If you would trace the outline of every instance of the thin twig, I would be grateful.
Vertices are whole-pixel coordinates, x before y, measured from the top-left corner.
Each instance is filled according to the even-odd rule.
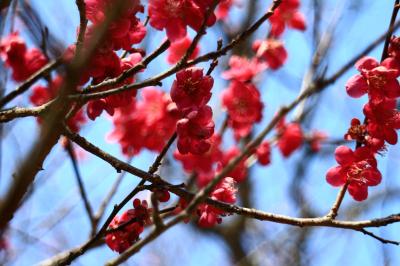
[[[96,226],[95,217],[85,189],[79,169],[78,164],[75,153],[70,141],[67,141],[67,144],[66,149],[69,156],[71,160],[73,168],[78,185],[79,190],[81,198],[82,198],[86,212],[90,222],[92,228],[92,232],[96,230]]]
[[[219,63],[217,58],[215,58],[211,63],[209,68],[206,74],[207,75],[209,76],[214,70],[218,65],[218,63]],[[221,40],[220,38],[217,42],[217,50],[220,50],[222,48],[223,44],[222,38]]]
[[[399,7],[400,0],[395,0],[394,4],[390,21],[385,41],[384,47],[382,52],[381,61],[382,61],[388,57],[388,50],[391,38],[393,34],[395,27],[396,18],[399,10],[400,6]]]
[[[201,25],[195,36],[192,41],[185,53],[176,65],[178,67],[186,63],[188,58],[192,55],[197,45],[203,36],[205,35],[207,26],[207,22],[211,15],[214,11],[219,2],[219,0],[214,0],[206,12]]]
[[[8,122],[16,118],[29,117],[33,116],[36,117],[41,115],[46,111],[47,111],[53,102],[49,102],[47,103],[37,107],[29,108],[25,108],[15,107],[13,108],[0,111],[0,123]]]
[[[345,183],[345,185],[343,185],[338,193],[337,197],[330,211],[327,215],[330,219],[334,219],[337,217],[339,208],[340,208],[342,202],[348,187],[349,183]]]
[[[103,87],[117,84],[124,80],[130,76],[135,74],[141,70],[145,69],[148,65],[150,63],[156,58],[168,49],[170,45],[170,41],[166,40],[154,51],[144,59],[140,62],[131,68],[125,71],[120,75],[116,78],[108,79],[98,84],[90,86],[83,90],[86,92],[90,92],[94,90],[96,90]]]
[[[152,219],[156,230],[160,230],[163,226],[164,228],[164,224],[160,216],[158,199],[157,197],[157,193],[153,192],[151,195],[151,200],[153,209],[152,210]]]
[[[124,171],[119,174],[112,187],[107,195],[101,203],[97,212],[95,216],[96,223],[98,223],[100,221],[104,214],[107,206],[110,202],[112,198],[115,194],[123,179],[126,174],[126,172]],[[125,163],[130,164],[132,160],[132,159],[133,158],[129,158],[129,160]]]
[[[86,17],[86,5],[84,0],[76,0],[76,4],[79,10],[80,24],[78,36],[76,43],[76,51],[78,51],[82,49],[85,41],[85,35],[88,22],[88,20]]]
[[[63,59],[59,58],[49,63],[35,73],[20,85],[13,91],[10,92],[0,100],[0,108],[2,108],[8,103],[21,94],[25,92],[37,81],[41,78],[47,76],[48,74],[62,63],[62,60]]]
[[[387,35],[387,31],[385,31],[385,33],[380,36],[363,50],[359,53],[357,54],[351,59],[343,66],[332,75],[328,78],[324,79],[321,83],[324,85],[329,85],[334,83],[345,73],[354,66],[354,65],[358,60],[364,56],[369,53],[379,45],[381,44],[381,42],[385,40]],[[394,25],[393,29],[397,29],[400,25],[400,21]]]
[[[384,244],[389,244],[398,245],[396,246],[400,245],[400,242],[391,240],[385,239],[376,235],[371,232],[368,231],[364,229],[359,229],[356,231],[359,231],[366,235],[370,236],[376,239]]]
[[[149,169],[149,173],[152,174],[156,173],[161,164],[161,162],[171,146],[176,139],[177,138],[177,134],[175,131],[174,133],[168,141],[166,145],[164,146],[162,150],[159,154],[154,162]]]

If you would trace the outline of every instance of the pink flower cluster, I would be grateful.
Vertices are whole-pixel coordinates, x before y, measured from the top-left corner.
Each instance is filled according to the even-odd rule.
[[[113,50],[118,50],[122,49],[129,51],[133,45],[141,42],[146,33],[146,29],[137,17],[135,17],[136,13],[144,11],[144,7],[141,5],[140,0],[131,0],[123,2],[122,14],[119,14],[118,18],[112,22],[106,34],[104,47],[106,46]],[[115,0],[85,0],[86,8],[86,15],[88,19],[92,24],[88,31],[90,32],[95,28],[103,23],[105,20],[107,13],[111,11],[116,2]]]
[[[127,106],[132,102],[133,102],[136,95],[136,90],[123,91],[124,92],[109,96],[102,99],[94,100],[89,102],[87,106],[87,115],[91,120],[95,120],[104,110],[110,115],[114,115],[115,108]],[[127,57],[120,60],[118,56],[117,57],[115,53],[111,53],[103,58],[101,57],[97,58],[99,65],[103,65],[104,67],[102,70],[100,67],[100,71],[106,71],[98,78],[93,78],[93,84],[99,83],[104,80],[105,77],[116,77],[123,73],[124,71],[129,69],[141,61],[142,58],[140,53],[134,53],[127,56]],[[104,86],[101,90],[106,90],[111,89],[114,87],[119,87],[123,85],[127,85],[132,83],[135,81],[134,77],[129,77],[123,81],[113,86]],[[112,54],[112,57],[110,61],[107,61],[107,57]]]
[[[115,229],[115,231],[108,233],[105,238],[105,242],[109,248],[119,253],[123,252],[139,239],[139,235],[143,232],[145,225],[151,224],[150,215],[152,210],[148,208],[148,204],[145,200],[141,201],[138,199],[133,200],[133,209],[129,209],[124,212],[121,216],[115,216],[107,229]]]
[[[148,10],[150,19],[150,25],[156,29],[161,30],[165,29],[169,40],[173,42],[177,41],[185,37],[187,33],[187,25],[196,31],[199,31],[202,24],[205,19],[205,15],[212,4],[214,0],[149,0]],[[216,16],[212,13],[206,22],[207,26],[212,26],[216,20]]]
[[[266,68],[266,64],[261,63],[256,59],[249,60],[238,56],[232,56],[229,61],[230,69],[222,74],[224,78],[231,80],[231,82],[227,89],[222,92],[222,104],[226,109],[228,113],[228,124],[234,131],[235,138],[238,140],[248,135],[253,127],[254,123],[259,122],[262,118],[262,114],[263,104],[261,100],[259,91],[252,82],[252,79],[258,74]]]
[[[300,4],[300,0],[283,0],[279,7],[276,10],[270,19],[271,26],[271,30],[270,32],[272,36],[277,37],[281,36],[285,30],[287,26],[291,28],[303,31],[306,29],[306,23],[304,15],[299,11]]]
[[[258,90],[254,83],[255,77],[268,68],[275,70],[279,68],[286,62],[287,54],[282,42],[275,38],[271,37],[266,40],[258,40],[253,44],[253,48],[256,53],[255,57],[251,59],[238,56],[232,56],[229,61],[229,69],[222,74],[223,77],[231,81],[229,86],[222,94],[222,104],[226,109],[228,113],[228,125],[233,129],[236,140],[239,140],[249,134],[254,124],[260,121],[262,117],[263,104]],[[197,183],[200,187],[206,185],[215,175],[217,171],[215,168],[219,169],[227,165],[231,159],[237,156],[240,152],[239,148],[234,147],[224,152],[219,147],[221,140],[220,136],[214,135],[210,142],[211,146],[208,152],[199,154],[183,154],[178,141],[178,151],[173,155],[182,162],[185,171],[197,173]],[[278,145],[286,156],[288,156],[303,143],[303,137],[301,129],[299,125],[294,123],[288,124],[281,123],[278,132],[281,136]],[[254,151],[260,163],[266,165],[270,163],[270,155],[271,151],[269,142],[264,142],[258,149]],[[193,104],[193,99],[187,97],[183,94],[181,102],[177,102],[178,108],[191,108],[195,105],[209,100],[207,93],[202,92],[203,97],[198,96],[194,99],[198,102]],[[244,181],[247,174],[247,169],[243,160],[228,176],[238,182]],[[293,8],[282,13],[299,12]],[[174,96],[171,90],[172,99],[178,99],[181,95]],[[314,147],[318,147],[319,142],[316,139]]]
[[[277,145],[279,149],[284,157],[288,157],[296,150],[302,146],[304,138],[303,133],[300,125],[296,122],[288,123],[285,122],[285,119],[283,119],[277,124],[276,128],[278,137],[278,141]]]
[[[344,146],[339,146],[335,152],[335,158],[339,165],[328,170],[326,177],[328,183],[334,186],[341,186],[348,182],[349,193],[356,200],[360,201],[365,200],[368,196],[368,187],[378,185],[381,181],[381,175],[377,167],[375,156],[378,152],[385,149],[385,143],[392,145],[397,144],[398,138],[396,130],[400,128],[400,113],[396,107],[396,100],[400,95],[400,85],[397,79],[400,75],[399,45],[400,39],[395,37],[391,41],[389,52],[389,57],[384,60],[380,63],[371,57],[363,57],[354,65],[360,73],[350,78],[346,85],[346,90],[349,96],[358,98],[366,94],[368,95],[368,100],[363,109],[365,117],[363,124],[356,118],[352,119],[350,128],[345,135],[345,140],[357,140],[357,146],[355,152]]]
[[[261,120],[263,107],[258,90],[252,80],[260,73],[267,69],[276,70],[283,66],[287,59],[288,55],[283,43],[278,39],[283,33],[286,24],[289,24],[292,28],[304,30],[306,29],[304,17],[298,10],[300,4],[300,0],[284,0],[270,19],[271,25],[271,30],[268,38],[264,40],[256,40],[253,44],[253,49],[256,54],[254,58],[250,59],[238,56],[232,56],[229,61],[229,65],[230,69],[224,72],[222,76],[227,79],[232,81],[228,89],[223,92],[222,99],[223,106],[227,109],[229,117],[228,125],[234,130],[236,140],[249,135],[253,125]]]
[[[24,81],[37,71],[41,69],[46,63],[47,65],[48,60],[45,56],[39,49],[35,48],[28,49],[25,43],[20,36],[18,32],[13,32],[8,36],[0,40],[0,58],[5,62],[5,66],[12,69],[12,77],[15,81],[20,82]]]
[[[300,4],[300,0],[283,0],[279,7],[275,11],[269,20],[271,24],[270,32],[268,38],[264,40],[256,40],[253,44],[253,49],[256,54],[256,56],[260,61],[264,61],[271,70],[276,70],[283,66],[287,60],[288,54],[284,46],[283,42],[279,39],[284,32],[287,24],[291,28],[303,31],[306,29],[306,23],[304,15],[299,10]]]
[[[235,187],[235,183],[234,179],[230,177],[226,177],[217,185],[213,191],[210,196],[211,199],[221,201],[227,203],[232,204],[236,202],[236,193],[237,191]],[[202,227],[212,227],[222,222],[222,216],[228,215],[223,211],[218,209],[213,206],[206,204],[202,204],[197,208],[197,213],[199,217],[199,225]]]
[[[240,154],[240,150],[234,146],[224,152],[220,147],[221,141],[221,137],[215,134],[214,134],[210,140],[211,147],[206,153],[197,155],[195,154],[183,154],[175,150],[174,157],[178,160],[182,162],[184,170],[189,173],[195,173],[197,177],[197,184],[200,188],[206,185],[213,179],[218,170],[226,166],[229,162],[233,158]],[[231,177],[237,182],[242,182],[245,178],[247,174],[247,168],[244,161],[242,161],[229,173],[229,177]]]
[[[211,97],[211,90],[213,86],[213,78],[210,76],[204,76],[202,68],[190,68],[182,70],[177,73],[176,78],[172,86],[170,94],[172,99],[176,105],[181,117],[177,123],[177,130],[178,140],[177,144],[179,152],[182,154],[192,153],[193,154],[204,154],[211,148],[210,139],[214,132],[214,123],[212,117],[212,109],[207,104]]]
[[[97,48],[80,80],[81,85],[85,84],[91,79],[91,84],[98,84],[108,78],[113,78],[118,76],[142,60],[141,54],[136,52],[132,45],[140,43],[146,35],[146,29],[135,15],[139,12],[143,12],[145,8],[141,5],[140,0],[124,1],[123,13],[119,15],[118,19],[113,21],[106,32],[102,45]],[[115,96],[109,96],[103,99],[95,100],[88,103],[87,110],[88,117],[92,120],[101,115],[104,110],[109,114],[113,116],[115,108],[129,105],[133,100],[136,95],[136,90],[125,92]],[[85,0],[86,8],[86,16],[91,23],[86,30],[84,48],[90,43],[94,32],[105,20],[107,12],[111,12],[115,0]],[[102,90],[107,90],[134,82],[134,77],[130,77],[119,84],[117,84],[112,87],[108,86],[103,87]],[[121,59],[115,52],[121,49],[131,53],[128,57]],[[75,52],[76,46],[70,46],[65,56],[69,60]]]
[[[175,151],[174,155],[177,160],[181,161],[186,172],[195,174],[198,187],[206,186],[219,172],[223,168],[234,158],[240,154],[240,150],[236,147],[233,147],[223,152],[220,147],[221,139],[218,135],[214,135],[211,139],[211,146],[208,152],[199,155],[193,154],[182,154],[178,151]],[[211,198],[222,201],[226,203],[234,203],[236,200],[235,194],[236,194],[235,184],[244,181],[247,175],[247,168],[245,164],[245,160],[238,163],[213,191],[211,194]],[[216,208],[205,204],[198,206],[197,213],[199,216],[199,225],[205,227],[211,227],[222,221],[221,217],[227,214]]]
[[[192,42],[192,41],[187,35],[186,37],[180,40],[176,41],[172,43],[171,44],[168,50],[167,62],[170,64],[176,64],[185,54],[190,46]],[[192,54],[190,55],[188,59],[193,59],[197,57],[200,51],[200,49],[198,45],[197,45],[194,50]]]
[[[109,136],[110,140],[119,142],[123,153],[127,156],[132,156],[140,152],[144,148],[158,152],[162,150],[168,140],[175,131],[175,126],[178,116],[175,104],[170,99],[169,95],[153,87],[149,87],[141,90],[142,99],[136,102],[132,101],[129,105],[117,109],[112,119],[114,125],[114,129]]]
[[[202,154],[182,154],[177,149],[174,153],[174,157],[181,162],[185,171],[189,173],[195,172],[197,175],[198,186],[203,186],[207,184],[209,180],[209,176],[213,177],[214,171],[214,164],[221,159],[223,153],[220,148],[221,139],[218,135],[214,134],[210,139],[210,149],[206,153]]]

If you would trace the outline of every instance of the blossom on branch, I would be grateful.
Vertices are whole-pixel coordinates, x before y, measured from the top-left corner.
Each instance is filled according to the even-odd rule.
[[[247,59],[246,57],[242,57],[234,55],[229,58],[229,65],[230,69],[222,73],[222,77],[228,80],[234,80],[242,82],[246,82],[251,81],[259,74],[264,71],[267,67],[267,65],[255,58],[251,59]]]
[[[201,108],[207,104],[211,97],[211,90],[213,86],[214,82],[212,76],[203,76],[203,69],[194,67],[194,68],[185,69],[180,71],[176,74],[176,79],[173,84],[171,90],[171,98],[176,104],[179,110],[183,112],[187,112],[191,110],[195,110]]]
[[[236,203],[236,193],[237,191],[235,187],[235,183],[234,179],[230,177],[226,177],[216,186],[210,196],[211,199],[221,201],[230,204]],[[199,218],[199,222],[198,222],[201,227],[212,227],[222,222],[221,216],[227,215],[225,212],[217,208],[207,204],[202,204],[198,207],[197,211]]]
[[[214,123],[212,119],[212,108],[208,106],[204,106],[196,110],[190,112],[177,122],[177,132],[178,138],[177,145],[178,149],[181,154],[185,154],[189,153],[196,154],[204,154],[210,149],[211,145],[210,139],[214,132]]]
[[[303,143],[304,138],[303,133],[301,127],[298,123],[292,122],[294,123],[286,123],[283,118],[277,125],[276,128],[278,136],[278,141],[277,145],[281,152],[284,157],[289,157],[293,152],[299,148],[300,148]]]
[[[170,64],[176,64],[185,54],[190,46],[192,42],[192,41],[187,35],[186,37],[178,41],[172,43],[169,48],[168,51],[167,62]],[[188,59],[193,59],[197,57],[199,53],[200,49],[198,44],[196,46],[193,52],[189,57]]]
[[[256,154],[258,161],[260,164],[265,166],[270,164],[271,160],[271,150],[270,143],[267,141],[263,141],[256,150]]]
[[[244,83],[237,81],[232,81],[230,85],[222,94],[222,104],[227,110],[229,118],[228,123],[233,129],[235,134],[236,139],[247,136],[254,124],[262,119],[262,114],[263,104],[261,101],[260,94],[257,88],[251,83]]]
[[[127,156],[132,156],[137,154],[144,148],[148,149],[152,151],[160,152],[174,132],[177,119],[176,112],[176,108],[170,99],[169,95],[155,88],[150,87],[141,90],[142,100],[134,101],[125,107],[117,108],[115,114],[112,118],[114,129],[108,137],[109,140],[119,142],[123,153]]]
[[[368,196],[368,186],[377,186],[382,180],[381,174],[377,168],[377,163],[373,153],[368,147],[362,147],[358,148],[354,151],[345,146],[339,146],[335,151],[335,156],[336,160],[339,165],[329,169],[326,175],[327,182],[333,186],[341,186],[347,183],[350,195],[356,200],[359,201],[365,200]]]
[[[276,9],[274,14],[270,18],[271,27],[270,34],[275,37],[278,37],[282,35],[286,27],[287,26],[291,28],[303,31],[306,29],[306,23],[304,15],[299,11],[300,4],[300,0],[283,0],[280,6]]]
[[[356,75],[349,79],[346,85],[346,90],[349,96],[356,98],[360,97],[367,93],[369,97],[370,101],[378,102],[382,100],[386,97],[389,98],[396,98],[400,96],[400,85],[397,79],[400,73],[397,69],[392,68],[385,63],[390,62],[386,60],[380,64],[372,57],[362,57],[355,65],[360,72],[360,74]]]
[[[267,62],[269,68],[273,70],[277,70],[284,65],[287,59],[288,55],[282,41],[276,39],[270,38],[265,40],[256,40],[253,44],[253,49],[256,53],[257,57]]]
[[[15,81],[20,82],[24,81],[48,63],[48,60],[45,56],[39,49],[35,48],[27,49],[25,42],[20,37],[18,32],[14,32],[6,37],[0,40],[0,58],[5,62],[5,66],[12,69],[12,77]]]
[[[210,5],[209,0],[149,0],[148,10],[150,19],[150,25],[156,29],[161,30],[165,29],[168,38],[171,42],[175,42],[185,37],[187,33],[187,25],[196,31],[199,31],[205,18],[206,10]],[[213,13],[206,22],[207,26],[211,26],[215,23],[216,19],[215,15]]]
[[[148,204],[145,200],[141,201],[138,199],[134,199],[133,204],[134,208],[126,211],[120,216],[115,216],[108,228],[111,229],[116,229],[116,231],[108,233],[105,238],[105,241],[109,248],[119,253],[123,252],[136,242],[139,238],[139,235],[144,231],[144,226],[151,223],[150,219],[151,209],[148,208]]]

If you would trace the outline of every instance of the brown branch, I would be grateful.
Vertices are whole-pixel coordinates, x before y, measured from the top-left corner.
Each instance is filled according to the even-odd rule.
[[[113,210],[99,231],[83,245],[75,249],[69,251],[66,255],[61,257],[60,259],[56,259],[49,261],[48,265],[69,265],[74,260],[78,257],[85,253],[87,250],[91,249],[94,245],[100,241],[102,237],[106,232],[108,226],[121,209],[138,193],[141,191],[141,186],[146,182],[143,178],[132,192],[119,204],[114,206]]]
[[[339,221],[328,221],[326,217],[314,218],[295,218],[289,217],[284,223],[290,224],[300,226],[324,226],[339,227],[353,229],[349,226],[367,226],[372,224],[372,222],[377,222],[377,220],[355,222]],[[151,241],[161,233],[158,232],[152,232],[148,237],[136,243],[129,251],[134,251],[133,253],[138,250],[147,243]],[[231,206],[234,213],[242,212],[241,214],[251,217],[251,215],[260,214],[262,213],[256,210],[237,207],[238,206]],[[252,145],[251,144],[243,151],[240,156],[235,158],[223,171],[227,173],[232,169],[226,169],[228,168],[238,162],[242,159],[247,156],[246,151],[250,149]],[[190,209],[190,205],[188,210],[175,218],[175,219],[167,223],[166,227],[172,226],[190,215]],[[286,108],[281,109],[277,117],[281,117],[291,110],[290,108],[294,108],[298,104],[297,100]],[[191,204],[197,200],[199,202],[207,197],[207,192],[205,189],[202,196],[202,193],[197,194]],[[385,225],[390,223],[399,221],[399,215],[395,215],[384,221]],[[312,94],[320,88],[311,87],[310,89],[306,91],[307,97]],[[150,178],[148,173],[144,173],[146,177],[141,177],[152,181],[153,178],[158,179],[158,178],[152,174]],[[273,215],[268,217],[270,219],[280,219],[285,216]],[[275,126],[273,124],[271,129],[266,128],[263,132],[264,136]],[[212,202],[215,206],[222,203],[210,201],[208,198],[207,203]],[[258,139],[258,137],[253,142],[256,147]],[[224,210],[228,210],[230,206],[224,206]],[[276,123],[274,118],[270,123]],[[302,94],[299,98],[304,99]],[[116,163],[115,158],[113,158],[114,163]],[[177,191],[178,187],[173,189]],[[195,208],[196,203],[194,203],[194,207],[191,208]],[[210,191],[212,188],[207,187]],[[113,263],[120,263],[118,262],[114,261]],[[167,230],[163,228],[162,231]],[[124,256],[131,256],[128,254]],[[217,180],[218,176],[214,179]],[[179,193],[183,193],[181,190]],[[265,215],[269,213],[263,213]],[[127,166],[121,165],[123,167]],[[282,221],[284,221],[284,217]]]
[[[120,173],[117,178],[106,197],[104,199],[101,203],[96,215],[95,216],[96,224],[100,221],[104,214],[107,206],[110,202],[112,198],[115,194],[123,179],[123,178],[126,174],[125,170],[124,172]],[[127,164],[130,164],[132,158],[130,158],[127,162]]]
[[[2,11],[10,6],[12,0],[5,0],[1,2],[0,5],[0,11]]]
[[[376,227],[383,226],[400,221],[400,214],[390,216],[378,219],[352,222],[346,221],[330,220],[325,217],[315,218],[294,218],[285,216],[266,213],[252,209],[242,208],[235,206],[230,206],[234,209],[236,209],[236,213],[240,212],[243,215],[261,220],[267,220],[301,227],[308,226],[323,226],[357,230],[366,227]],[[154,230],[145,238],[136,243],[118,257],[105,264],[108,266],[118,265],[128,259],[132,255],[138,252],[144,246],[156,238],[168,229],[187,217],[187,213],[183,212],[165,225],[165,226],[158,231]],[[226,204],[222,203],[221,207]]]
[[[161,229],[164,225],[163,221],[160,216],[159,204],[158,201],[157,195],[154,191],[151,195],[151,200],[153,209],[152,212],[152,219],[155,226],[155,230],[157,231]]]
[[[151,79],[146,80],[140,83],[128,85],[109,90],[103,92],[99,92],[83,94],[76,94],[69,96],[71,98],[86,101],[91,99],[102,98],[108,95],[115,94],[130,89],[139,89],[148,86],[155,85],[159,85],[160,80],[178,71],[178,69],[171,68],[165,72]],[[319,82],[319,86],[324,87],[332,84],[345,73],[362,57],[369,53],[381,43],[386,38],[387,32],[385,32],[363,50],[355,56],[331,76]],[[41,115],[33,110],[26,108],[23,113],[12,114],[9,110],[6,111],[9,118],[4,118],[0,122],[10,121],[11,120],[19,117],[34,116]],[[223,50],[221,49],[216,52],[212,52],[202,56],[194,60],[187,62],[186,67],[205,61],[217,58],[216,53]],[[88,89],[94,89],[119,82],[126,77],[117,77],[118,80],[113,79],[107,80],[94,86],[89,86]],[[140,67],[141,63],[134,66],[135,72],[141,69]],[[400,26],[400,21],[395,24],[393,28],[396,29]],[[2,114],[0,111],[0,119]],[[32,115],[28,113],[32,111]],[[156,56],[156,53],[152,54]],[[150,59],[146,61],[151,61]]]
[[[218,63],[219,63],[217,58],[215,58],[211,63],[209,68],[206,74],[207,75],[209,76],[214,70],[218,65]],[[220,50],[222,48],[223,44],[222,38],[221,40],[220,38],[217,42],[217,50]]]
[[[400,6],[399,7],[400,0],[395,0],[394,4],[390,21],[386,36],[384,47],[382,52],[381,61],[382,61],[388,57],[388,50],[391,38],[393,34],[395,26],[394,24],[395,24],[396,19]]]
[[[110,163],[116,170],[119,174],[123,170],[153,183],[156,183],[160,180],[154,175],[149,174],[146,172],[122,161],[116,158],[97,147],[79,135],[71,131],[67,128],[64,128],[63,134],[68,138],[77,144],[85,149],[85,150]]]
[[[340,191],[339,191],[336,199],[330,211],[327,215],[327,217],[331,219],[335,219],[337,217],[339,208],[340,208],[342,202],[348,187],[349,183],[346,183],[345,185],[341,187]]]
[[[195,49],[201,38],[205,35],[207,26],[207,22],[213,12],[220,1],[218,0],[214,0],[211,5],[206,12],[201,26],[184,55],[176,65],[178,67],[186,63],[188,58],[192,55]]]
[[[366,235],[370,236],[376,239],[384,244],[387,244],[400,245],[400,242],[386,239],[378,236],[364,229],[360,229],[356,230],[359,231]]]
[[[78,247],[72,249],[61,253],[57,254],[54,256],[39,263],[38,265],[43,266],[60,265],[55,263],[56,262],[67,260],[65,259],[72,253],[78,252],[81,248],[82,250],[82,246],[78,246]],[[91,244],[90,248],[95,248],[101,246],[104,242],[100,240],[98,241]]]
[[[25,92],[37,81],[41,78],[47,76],[53,70],[63,63],[62,57],[59,58],[49,63],[35,73],[25,81],[13,91],[8,94],[0,100],[0,108],[2,108],[9,102],[19,95]],[[84,41],[84,37],[87,25],[87,21],[85,13],[85,2],[82,0],[76,0],[76,4],[78,7],[80,18],[80,27],[78,36],[77,41],[77,46],[80,50]]]
[[[97,230],[96,229],[96,222],[92,207],[90,203],[85,189],[79,169],[78,164],[75,153],[70,141],[67,141],[67,145],[66,149],[69,156],[71,160],[73,168],[78,185],[80,195],[84,204],[85,209],[91,225],[93,231]]]
[[[98,84],[89,86],[83,91],[88,92],[89,92],[93,90],[96,90],[102,87],[113,85],[117,84],[124,80],[130,76],[135,74],[141,70],[146,68],[153,60],[164,52],[168,49],[170,45],[170,41],[166,40],[152,53],[140,62],[131,68],[125,71],[119,76],[118,77],[106,80]]]
[[[169,149],[177,137],[177,133],[175,131],[174,133],[168,141],[167,143],[159,154],[154,162],[149,169],[149,173],[152,174],[156,173],[161,164],[161,162]]]
[[[355,63],[362,57],[369,53],[379,45],[385,40],[388,32],[386,31],[385,33],[380,36],[363,50],[351,59],[343,66],[332,75],[328,78],[324,79],[321,83],[324,85],[329,85],[334,83],[345,73],[354,66]],[[394,25],[393,29],[397,29],[400,25],[400,21]]]
[[[37,107],[29,108],[24,108],[16,107],[9,109],[0,111],[0,123],[8,122],[16,118],[28,117],[32,116],[36,117],[41,115],[46,111],[48,110],[52,103],[53,102],[49,102],[47,103]]]
[[[53,70],[58,67],[62,62],[62,60],[63,59],[59,58],[49,63],[41,69],[39,70],[30,77],[20,85],[13,91],[12,91],[5,96],[1,99],[0,100],[0,108],[2,108],[8,103],[18,96],[19,95],[25,92],[37,81],[41,78],[46,76]]]
[[[87,29],[88,20],[86,17],[86,5],[84,1],[85,0],[76,0],[76,4],[79,10],[80,24],[78,36],[76,43],[76,47],[77,47],[76,51],[80,51],[83,47],[85,39],[86,27]]]

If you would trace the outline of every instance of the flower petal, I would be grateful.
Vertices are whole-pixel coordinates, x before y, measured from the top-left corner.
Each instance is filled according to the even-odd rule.
[[[372,57],[367,56],[362,58],[356,62],[355,66],[360,72],[363,70],[370,70],[374,68],[379,66],[379,64],[377,60]]]
[[[382,180],[382,176],[378,169],[370,169],[363,172],[363,176],[367,181],[366,185],[367,184],[369,186],[375,186],[379,184],[380,184],[381,180]]]
[[[342,146],[337,147],[335,151],[335,158],[338,163],[343,166],[351,164],[354,160],[354,153],[349,147],[341,145]]]
[[[348,80],[345,87],[346,89],[347,94],[351,97],[356,98],[358,98],[364,95],[368,90],[368,86],[367,82],[363,76],[361,75],[355,75]]]
[[[343,174],[341,170],[342,170],[342,168],[341,166],[337,166],[329,169],[326,175],[326,178],[327,182],[333,186],[337,187],[345,184],[345,179]]]
[[[362,201],[368,198],[368,187],[366,184],[362,184],[353,182],[353,183],[350,184],[348,188],[349,192],[350,195],[357,201]]]

